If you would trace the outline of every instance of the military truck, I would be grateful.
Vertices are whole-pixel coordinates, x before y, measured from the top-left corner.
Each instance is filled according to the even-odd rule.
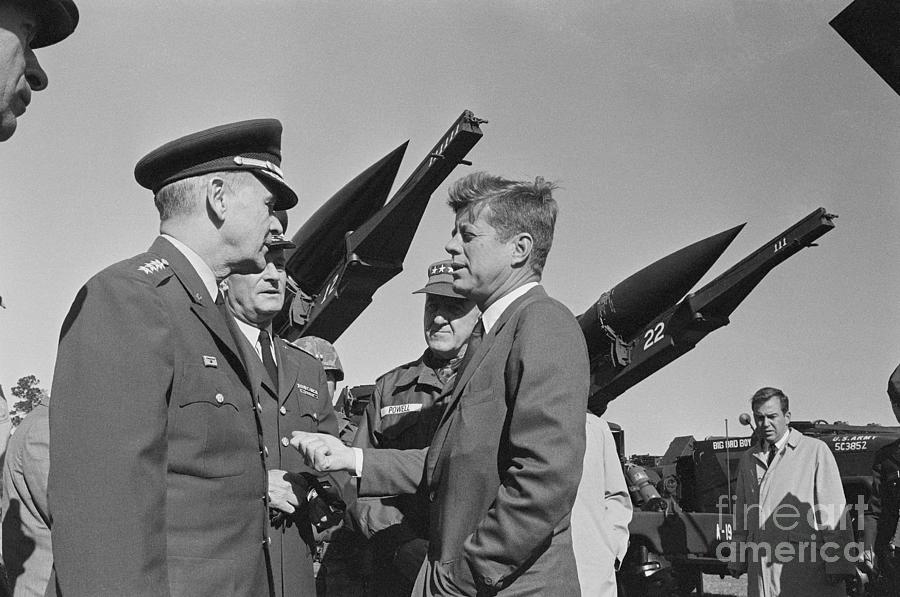
[[[743,453],[757,441],[752,435],[738,437],[712,437],[702,440],[689,436],[675,437],[662,457],[642,456],[623,460],[635,514],[630,527],[630,545],[619,574],[620,593],[627,596],[703,594],[702,574],[727,575],[726,563],[716,556],[728,556],[728,542],[733,539],[732,512],[738,463]],[[791,427],[806,435],[824,441],[835,455],[858,541],[863,536],[861,515],[869,501],[872,489],[871,465],[875,454],[881,447],[900,438],[900,426],[860,425],[817,420],[792,422]],[[861,576],[848,590],[853,594],[866,594],[866,578]],[[624,455],[624,432],[617,426],[612,426],[620,455]]]

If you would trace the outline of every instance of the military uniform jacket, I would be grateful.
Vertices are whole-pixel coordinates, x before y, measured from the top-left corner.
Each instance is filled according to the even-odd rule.
[[[584,337],[574,317],[560,302],[550,299],[539,285],[515,300],[501,315],[458,376],[430,449],[417,451],[365,450],[360,487],[360,495],[382,495],[413,491],[418,487],[429,501],[430,544],[428,558],[419,576],[414,595],[530,595],[574,597],[580,594],[569,525],[570,514],[581,476],[585,444],[585,417],[588,393],[589,367]]]
[[[64,597],[112,595],[145,596],[266,596],[271,591],[267,561],[267,485],[261,425],[250,388],[256,386],[240,360],[233,321],[221,315],[189,261],[168,241],[159,237],[145,254],[118,263],[97,274],[80,290],[62,328],[50,405],[51,464],[49,490],[57,587]]]
[[[867,544],[873,546],[877,554],[882,554],[894,540],[898,531],[898,524],[900,517],[900,440],[883,447],[877,452],[872,466],[873,478],[873,489],[868,508],[864,519]],[[895,541],[895,546],[900,547]],[[870,538],[874,536],[874,541]]]
[[[418,449],[428,447],[443,411],[442,395],[446,389],[434,370],[425,363],[427,352],[418,359],[395,368],[377,379],[372,400],[367,406],[353,445],[362,448],[403,449]],[[427,506],[414,493],[382,498],[361,498],[348,510],[356,525],[370,539],[375,533],[403,523],[406,540],[418,537],[427,538]]]
[[[274,343],[278,373],[278,393],[273,387],[256,351],[242,335],[240,346],[245,359],[259,382],[254,392],[262,423],[266,468],[286,471],[295,488],[295,492],[301,503],[287,519],[272,524],[270,530],[270,550],[273,576],[274,594],[279,597],[314,597],[316,593],[312,557],[315,545],[306,501],[307,486],[299,473],[314,471],[306,466],[300,453],[289,444],[292,431],[321,432],[337,436],[337,424],[328,389],[325,372],[319,359],[277,337]],[[346,476],[335,475],[337,488],[346,482]]]

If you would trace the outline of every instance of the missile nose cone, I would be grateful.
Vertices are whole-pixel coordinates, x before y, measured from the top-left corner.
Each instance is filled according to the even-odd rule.
[[[578,318],[588,341],[589,350],[593,353],[597,342],[603,335],[602,325],[608,326],[622,338],[630,336],[642,326],[675,304],[701,279],[743,228],[742,224],[691,244],[660,259],[630,276],[602,295],[594,305]]]
[[[294,235],[292,241],[297,247],[290,255],[286,264],[286,269],[306,293],[314,293],[326,279],[335,263],[335,255],[342,251],[346,233],[357,229],[384,205],[398,171],[409,141],[406,141],[362,172],[338,191],[315,212],[307,220]]]

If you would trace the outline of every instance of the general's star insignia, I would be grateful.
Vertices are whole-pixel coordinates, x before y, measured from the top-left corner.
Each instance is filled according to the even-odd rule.
[[[163,269],[169,265],[166,259],[154,259],[138,267],[138,270],[148,275],[155,272]]]

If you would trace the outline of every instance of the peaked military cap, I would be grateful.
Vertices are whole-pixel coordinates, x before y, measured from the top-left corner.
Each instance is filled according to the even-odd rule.
[[[428,268],[428,283],[422,288],[413,292],[413,294],[422,293],[438,295],[456,298],[465,299],[465,297],[454,290],[452,285],[453,281],[453,273],[452,261],[448,260],[444,260],[431,264]]]
[[[260,179],[276,196],[275,208],[279,210],[289,209],[298,203],[297,195],[285,182],[281,169],[281,143],[282,125],[277,119],[255,119],[222,125],[188,135],[167,143],[149,153],[138,161],[134,172],[137,183],[155,193],[168,184],[187,178],[213,172],[234,171],[250,171]]]
[[[275,216],[278,219],[282,226],[283,233],[278,235],[271,235],[266,243],[267,247],[271,250],[286,250],[296,248],[296,245],[286,237],[286,233],[288,222],[288,216],[287,212],[283,210],[275,211]]]
[[[23,5],[32,9],[38,22],[37,31],[31,44],[31,48],[40,48],[54,44],[68,37],[76,28],[79,18],[78,10],[73,0],[25,0]]]

